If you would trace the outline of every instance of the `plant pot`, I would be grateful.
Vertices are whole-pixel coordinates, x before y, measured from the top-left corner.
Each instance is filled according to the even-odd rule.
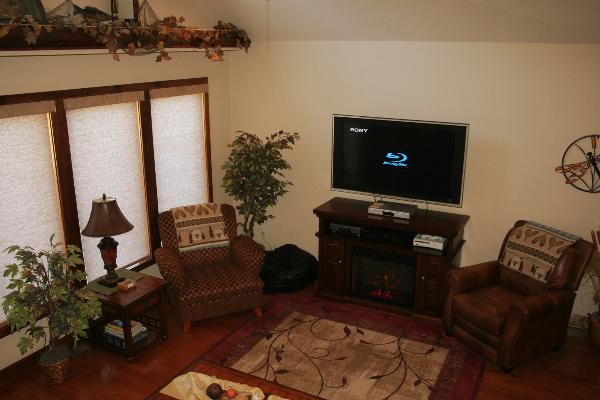
[[[600,348],[600,312],[596,312],[592,314],[588,314],[589,320],[589,335],[590,339],[595,347]]]
[[[71,371],[71,356],[65,359],[52,364],[40,364],[43,371],[49,384],[60,384],[65,382],[70,379]]]
[[[44,373],[49,384],[60,384],[69,380],[71,375],[71,353],[68,348],[59,346],[59,349],[52,353],[48,351],[44,352],[40,358],[39,362],[38,362]]]

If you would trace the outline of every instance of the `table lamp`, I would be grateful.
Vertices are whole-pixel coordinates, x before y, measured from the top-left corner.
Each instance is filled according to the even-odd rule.
[[[133,229],[133,225],[125,218],[120,209],[115,198],[107,197],[104,193],[102,198],[94,199],[92,203],[92,208],[88,223],[81,233],[85,236],[90,237],[103,237],[97,246],[100,250],[107,274],[97,282],[108,287],[113,287],[125,278],[120,278],[115,271],[117,265],[116,263],[118,242],[111,237],[128,232]]]

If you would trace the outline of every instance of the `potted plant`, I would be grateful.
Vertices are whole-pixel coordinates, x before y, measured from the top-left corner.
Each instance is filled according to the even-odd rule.
[[[239,134],[229,146],[233,149],[223,167],[225,173],[222,185],[226,193],[232,196],[239,204],[236,208],[243,217],[243,223],[240,223],[245,234],[254,237],[254,227],[261,224],[274,217],[267,213],[267,209],[275,205],[278,198],[287,192],[286,186],[293,184],[285,179],[282,171],[291,169],[289,163],[283,158],[282,150],[289,149],[300,139],[299,134],[280,131],[269,135],[264,141],[254,134],[246,132],[238,131]]]
[[[68,342],[72,335],[74,348],[79,337],[86,337],[87,322],[101,314],[101,304],[94,294],[85,288],[86,277],[79,247],[69,245],[63,252],[54,241],[54,234],[50,239],[50,250],[35,250],[31,247],[11,246],[4,251],[14,256],[16,262],[5,266],[3,276],[9,278],[8,293],[1,304],[13,331],[25,329],[25,334],[17,344],[22,355],[43,338],[46,348],[39,359],[39,363],[46,374],[49,382],[54,384],[64,382],[70,378],[71,347],[62,342]]]

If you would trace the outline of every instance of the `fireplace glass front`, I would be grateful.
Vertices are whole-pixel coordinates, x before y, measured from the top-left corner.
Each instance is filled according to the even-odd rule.
[[[352,250],[352,295],[378,300],[381,302],[410,308],[413,304],[416,270],[416,257],[355,246]]]

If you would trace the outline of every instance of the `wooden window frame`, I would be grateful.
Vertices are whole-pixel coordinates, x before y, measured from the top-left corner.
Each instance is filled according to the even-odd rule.
[[[50,113],[52,142],[60,205],[65,244],[81,246],[81,238],[74,182],[67,121],[64,100],[68,98],[120,93],[132,91],[144,91],[144,99],[139,102],[139,112],[143,166],[143,172],[151,253],[150,255],[125,266],[130,269],[141,270],[155,263],[153,251],[161,246],[158,228],[158,202],[153,140],[150,90],[154,89],[208,84],[208,78],[183,79],[98,87],[0,96],[0,105],[6,105],[42,101],[55,101],[57,111]],[[209,201],[213,202],[213,193],[210,138],[209,107],[209,93],[203,93],[203,119],[206,160],[206,178]],[[0,339],[10,334],[10,325],[6,321],[0,324]]]

